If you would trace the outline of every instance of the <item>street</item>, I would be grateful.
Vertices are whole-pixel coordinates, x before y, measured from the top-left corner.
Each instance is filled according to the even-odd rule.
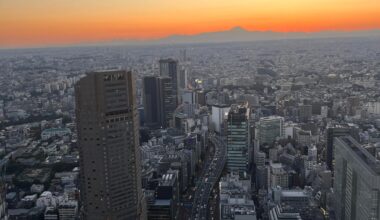
[[[215,152],[213,156],[208,158],[207,159],[204,166],[201,177],[196,185],[196,190],[193,203],[192,210],[191,219],[202,220],[207,220],[209,215],[209,204],[208,204],[211,193],[214,187],[217,183],[224,168],[226,161],[226,145],[223,140],[219,137],[215,136],[211,136],[210,140],[213,144],[215,148]]]

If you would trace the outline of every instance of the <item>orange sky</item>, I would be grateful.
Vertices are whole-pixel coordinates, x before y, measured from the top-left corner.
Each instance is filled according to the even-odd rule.
[[[380,0],[0,0],[0,47],[22,47],[104,41],[115,39],[145,39],[158,38],[173,34],[193,34],[204,32],[226,30],[236,26],[241,26],[249,30],[268,30],[285,32],[294,31],[303,31],[310,32],[324,30],[358,30],[380,28]]]

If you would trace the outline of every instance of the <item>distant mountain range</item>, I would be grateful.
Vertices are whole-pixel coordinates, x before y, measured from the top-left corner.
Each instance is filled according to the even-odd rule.
[[[42,47],[56,47],[97,46],[131,46],[154,45],[181,44],[217,43],[230,42],[242,42],[265,41],[279,40],[300,39],[348,38],[358,38],[365,37],[380,40],[380,29],[365,30],[359,31],[332,31],[310,32],[284,32],[262,31],[250,31],[238,26],[225,31],[209,32],[191,35],[183,35],[177,34],[158,39],[139,40],[135,39],[121,39],[87,43],[61,44],[46,45]],[[13,49],[11,48],[0,48],[1,49]],[[39,46],[34,47],[39,49]]]
[[[233,42],[246,42],[253,41],[274,40],[297,39],[307,39],[330,38],[344,38],[367,37],[380,37],[380,29],[360,31],[332,31],[310,32],[311,33],[303,32],[289,32],[257,31],[250,31],[239,27],[235,27],[226,31],[201,33],[193,35],[172,35],[164,38],[152,40],[121,40],[104,42],[99,44],[113,45],[114,44],[138,45],[145,44],[177,44],[200,43],[210,43]]]

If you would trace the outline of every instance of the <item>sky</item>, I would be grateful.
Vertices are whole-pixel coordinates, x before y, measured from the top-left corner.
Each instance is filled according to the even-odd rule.
[[[140,39],[156,39],[175,34],[182,34],[186,35],[227,30],[237,26],[253,31],[302,32],[315,32],[327,30],[339,30],[346,31],[380,29],[380,0],[0,0],[0,47],[26,47],[100,42],[115,40]]]

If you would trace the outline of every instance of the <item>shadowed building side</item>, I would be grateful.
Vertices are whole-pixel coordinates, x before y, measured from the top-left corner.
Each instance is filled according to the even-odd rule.
[[[159,88],[159,84],[158,77],[154,76],[148,76],[143,78],[143,97],[144,103],[145,121],[145,125],[152,128],[156,128],[161,126],[160,122],[161,118],[160,103]]]
[[[173,92],[172,81],[170,77],[164,77],[148,76],[143,78],[143,82],[144,110],[146,118],[146,126],[154,129],[162,127],[162,128],[166,128],[170,126],[173,119],[173,114],[176,108],[175,101],[176,98]]]
[[[172,94],[174,97],[174,102],[173,104],[175,109],[178,105],[178,89],[179,85],[178,68],[178,61],[173,59],[161,59],[160,61],[159,59],[160,72],[160,76],[167,77],[169,77],[171,80]]]
[[[372,154],[363,146],[350,136],[343,136],[334,138],[334,156],[335,160],[334,179],[334,204],[336,219],[348,220],[355,219],[380,219],[380,162],[377,156]]]

